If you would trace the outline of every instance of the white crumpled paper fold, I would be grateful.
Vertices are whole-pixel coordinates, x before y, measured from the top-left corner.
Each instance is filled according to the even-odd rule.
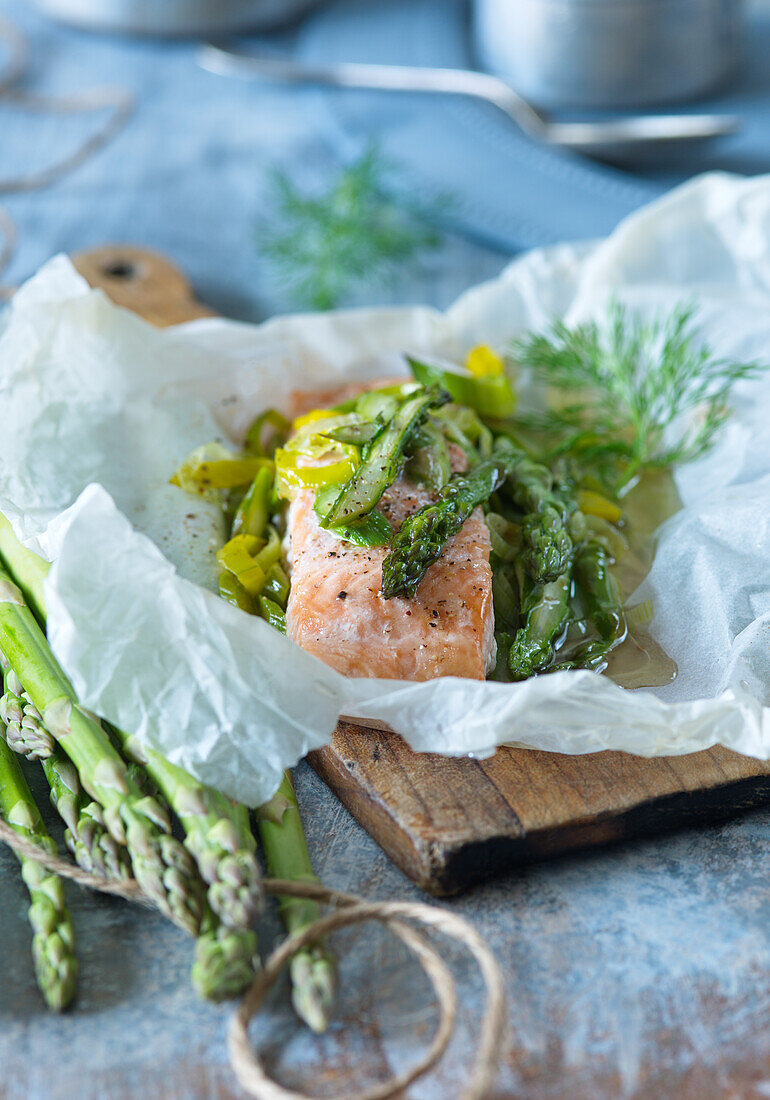
[[[282,401],[293,388],[399,372],[402,349],[458,356],[479,341],[500,346],[522,328],[542,326],[556,313],[572,321],[602,314],[613,296],[651,313],[682,299],[697,299],[704,334],[722,355],[770,360],[770,179],[742,180],[720,175],[701,178],[627,220],[607,242],[537,251],[512,264],[497,281],[468,292],[444,315],[428,309],[371,310],[276,319],[258,327],[211,319],[159,332],[90,290],[63,257],[53,260],[19,292],[0,323],[0,398],[4,412],[0,448],[0,505],[25,543],[56,561],[46,585],[51,643],[85,705],[154,746],[204,780],[251,804],[270,796],[284,767],[326,742],[339,713],[386,721],[420,751],[485,754],[502,741],[575,754],[613,747],[644,755],[682,754],[718,743],[757,757],[770,758],[770,375],[740,385],[735,396],[736,415],[713,452],[677,476],[685,508],[662,528],[655,566],[635,600],[652,595],[656,614],[650,630],[677,662],[681,674],[664,690],[628,692],[589,672],[561,673],[515,685],[447,679],[423,683],[348,680],[211,593],[216,573],[214,554],[223,532],[217,510],[167,485],[169,475],[193,447],[215,436],[237,438],[257,410]]]

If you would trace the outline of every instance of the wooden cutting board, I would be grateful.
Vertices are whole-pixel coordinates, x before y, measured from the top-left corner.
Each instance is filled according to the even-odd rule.
[[[340,721],[329,747],[309,754],[310,763],[352,813],[405,873],[430,893],[445,895],[461,891],[479,880],[523,862],[589,846],[662,831],[689,823],[726,818],[770,799],[770,765],[718,748],[691,755],[648,760],[617,752],[571,756],[502,747],[492,758],[482,761],[413,753],[397,734]],[[74,256],[76,266],[92,285],[102,287],[115,301],[161,326],[213,315],[195,299],[186,278],[164,258],[137,247],[112,246]]]

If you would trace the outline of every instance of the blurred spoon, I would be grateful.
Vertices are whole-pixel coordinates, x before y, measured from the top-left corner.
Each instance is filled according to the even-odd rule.
[[[604,121],[554,122],[524,99],[499,77],[479,71],[352,63],[316,65],[283,58],[260,56],[210,43],[202,47],[197,60],[203,68],[216,74],[302,85],[321,85],[329,87],[463,95],[487,101],[503,111],[529,137],[549,144],[609,160],[626,160],[645,152],[664,150],[676,144],[702,142],[734,133],[741,127],[741,121],[737,116],[720,114],[625,116]]]

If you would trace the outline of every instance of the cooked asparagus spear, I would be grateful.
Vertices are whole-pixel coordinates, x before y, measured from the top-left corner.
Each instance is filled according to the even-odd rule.
[[[531,577],[539,584],[547,583],[557,578],[567,566],[572,549],[572,544],[565,527],[563,510],[546,503],[537,513],[528,515],[523,524],[522,530],[526,547],[523,554],[524,565]]]
[[[448,540],[458,532],[476,507],[487,500],[502,482],[509,470],[506,456],[501,455],[480,462],[466,474],[455,475],[439,493],[436,501],[425,506],[405,520],[399,531],[392,539],[389,553],[383,562],[382,575],[382,594],[387,600],[400,595],[412,597],[431,564],[439,558]]]
[[[576,579],[581,588],[586,603],[589,616],[597,628],[602,639],[615,642],[625,631],[625,622],[622,610],[622,600],[619,585],[611,571],[606,548],[597,541],[591,541],[581,548],[576,558],[574,567]]]
[[[577,648],[565,668],[584,668],[601,670],[606,664],[606,656],[626,635],[626,623],[622,608],[622,599],[618,583],[611,571],[607,551],[603,545],[596,541],[591,541],[581,548],[576,557],[574,565],[575,577],[585,602],[587,615],[597,630],[598,637],[584,643]]]
[[[361,421],[357,423],[341,425],[323,432],[326,437],[341,443],[358,446],[363,446],[372,441],[385,425],[385,420],[381,415],[377,415],[374,419]]]
[[[291,776],[287,771],[278,790],[270,801],[255,811],[260,837],[264,850],[269,874],[277,878],[315,883],[319,881],[313,871]],[[314,1032],[326,1030],[335,995],[336,969],[333,957],[324,944],[318,943],[296,952],[291,962],[292,999],[295,1010]],[[301,931],[318,919],[320,912],[318,904],[310,900],[282,896],[278,899],[281,919],[289,935]]]
[[[126,766],[98,721],[80,705],[71,685],[53,656],[44,634],[24,602],[21,592],[4,569],[0,568],[0,647],[43,719],[44,725],[55,737],[78,770],[83,786],[104,808],[104,819],[108,829],[118,842],[127,845],[137,880],[147,895],[154,900],[165,914],[189,932],[196,934],[200,926],[202,886],[189,853],[171,834],[168,816],[153,798],[143,795],[128,773]]]
[[[563,502],[553,491],[553,476],[548,468],[532,459],[507,438],[498,438],[495,444],[495,452],[508,456],[511,466],[505,488],[516,506],[526,514],[523,529],[525,548],[523,560],[529,574],[537,584],[545,584],[555,580],[564,573],[572,553],[572,543],[566,528],[567,510]]]
[[[349,523],[371,512],[398,475],[401,458],[415,431],[425,419],[430,409],[446,403],[448,395],[435,386],[419,391],[405,399],[385,426],[366,448],[362,463],[341,491],[320,523],[322,527],[329,528],[344,523]]]
[[[553,658],[553,646],[564,628],[568,617],[571,582],[570,573],[565,573],[555,580],[542,585],[534,585],[524,600],[522,610],[525,617],[524,625],[516,632],[509,653],[509,666],[514,680],[524,680],[545,669]]]
[[[428,490],[437,491],[443,489],[450,479],[452,474],[450,452],[446,437],[436,424],[429,420],[415,433],[414,444],[407,464],[407,476],[413,483],[425,486]]]
[[[29,917],[33,932],[32,952],[38,984],[49,1006],[55,1010],[63,1010],[74,997],[77,972],[72,922],[65,902],[63,884],[60,878],[30,858],[20,857],[22,874],[31,898]],[[56,847],[45,828],[16,756],[4,741],[0,738],[0,814],[14,830],[52,854],[56,854]]]
[[[210,909],[230,929],[247,929],[252,926],[261,907],[262,898],[260,869],[256,857],[256,842],[251,830],[247,809],[230,801],[227,797],[201,783],[182,769],[170,763],[161,755],[138,744],[135,738],[119,734],[128,754],[143,765],[179,819],[185,831],[185,845],[192,855],[207,886],[207,896]]]

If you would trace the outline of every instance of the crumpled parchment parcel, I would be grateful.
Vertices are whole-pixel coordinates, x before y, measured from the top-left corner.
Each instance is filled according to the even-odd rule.
[[[735,416],[712,453],[677,474],[684,509],[661,528],[655,567],[631,603],[652,596],[656,612],[650,630],[680,666],[677,681],[662,690],[629,692],[590,672],[565,672],[514,685],[447,679],[423,683],[347,679],[213,594],[222,523],[218,510],[168,485],[169,475],[193,447],[214,437],[238,439],[254,414],[266,405],[280,405],[292,389],[403,372],[402,351],[460,356],[476,342],[502,346],[524,328],[542,327],[556,314],[570,322],[603,315],[612,296],[648,313],[670,309],[677,300],[698,300],[703,333],[721,355],[770,360],[770,178],[702,177],[630,218],[606,242],[536,251],[510,265],[498,280],[468,292],[445,314],[422,308],[368,310],[279,318],[258,327],[213,319],[159,332],[89,289],[63,257],[54,259],[20,290],[0,324],[0,394],[5,420],[0,442],[0,507],[25,543],[55,562],[46,585],[51,644],[85,705],[238,799],[255,805],[272,795],[284,768],[327,740],[339,713],[386,721],[418,751],[483,755],[503,741],[572,754],[614,748],[649,756],[690,752],[718,743],[757,757],[770,758],[770,375],[740,385],[735,392]]]

